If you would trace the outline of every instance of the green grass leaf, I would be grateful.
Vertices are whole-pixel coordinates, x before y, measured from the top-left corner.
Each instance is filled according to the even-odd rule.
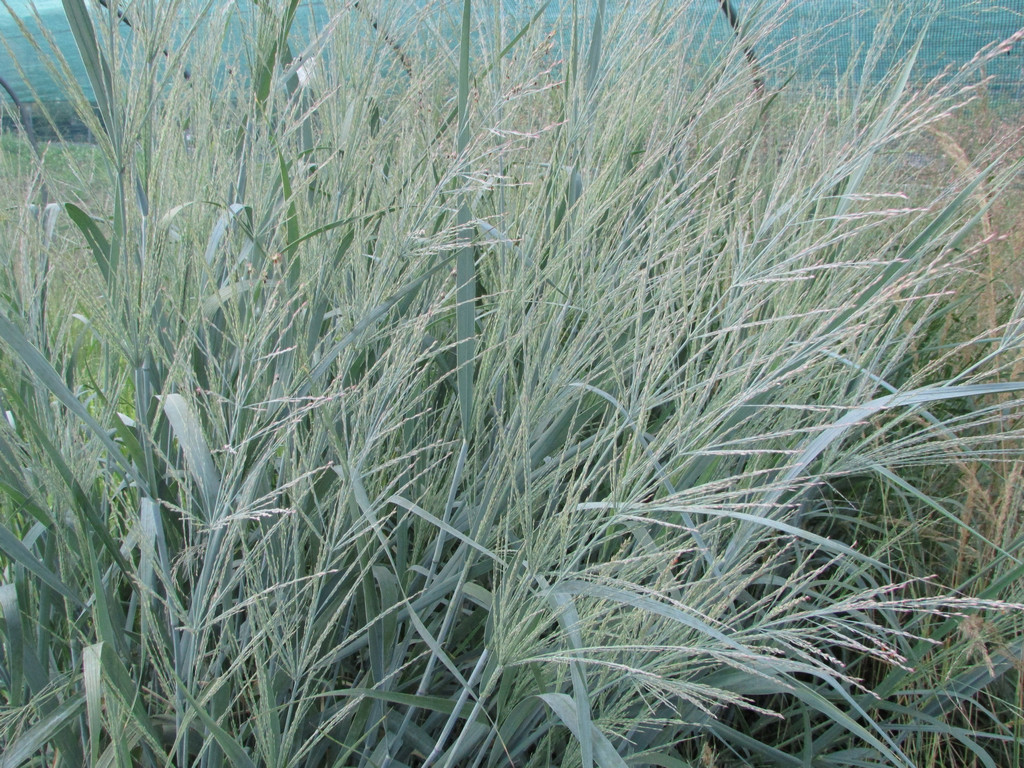
[[[195,698],[182,680],[174,673],[175,679],[182,694],[189,704],[189,713],[195,715],[199,719],[215,741],[234,766],[241,768],[256,768],[256,764],[241,745],[209,715],[201,703]]]
[[[121,144],[120,127],[115,117],[114,88],[111,68],[99,45],[97,35],[84,0],[62,0],[62,4],[78,50],[82,58],[85,71],[96,98],[103,125],[113,146],[119,148]]]
[[[79,607],[83,605],[80,598],[37,558],[31,552],[6,526],[0,524],[0,551],[9,559],[25,568],[43,583]]]
[[[604,734],[593,724],[589,724],[589,734],[584,734],[581,730],[582,726],[574,699],[566,694],[556,693],[543,693],[537,695],[552,711],[570,731],[581,744],[585,741],[589,741],[592,745],[594,759],[600,768],[626,768],[627,764]]]
[[[29,728],[8,744],[0,760],[0,768],[19,768],[54,740],[59,732],[68,727],[78,718],[85,707],[84,696],[75,696],[66,700],[34,723]]]
[[[1024,391],[1024,382],[1009,382],[971,385],[958,385],[935,387],[925,387],[876,398],[863,405],[852,408],[841,418],[823,430],[807,443],[794,462],[781,478],[783,484],[791,483],[801,476],[822,453],[855,427],[864,424],[868,418],[880,412],[896,408],[909,408],[931,403],[969,397],[979,397],[996,394]],[[784,492],[780,489],[768,495],[768,503],[775,503]]]
[[[213,516],[217,506],[221,480],[199,421],[183,397],[175,392],[161,397],[162,406],[182,450],[188,467],[196,483],[202,497],[204,510],[209,517],[207,522],[214,523]]]
[[[0,315],[0,337],[10,348],[14,355],[33,375],[44,386],[80,420],[107,449],[110,459],[121,467],[125,474],[143,486],[144,482],[124,456],[105,430],[88,411],[87,409],[69,389],[53,367],[38,350],[28,341],[20,330],[4,316]]]
[[[110,243],[92,217],[73,203],[65,203],[65,209],[71,219],[83,234],[101,274],[109,287],[117,267],[117,255],[112,253]]]

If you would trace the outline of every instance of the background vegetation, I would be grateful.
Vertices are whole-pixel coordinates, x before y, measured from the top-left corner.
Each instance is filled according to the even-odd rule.
[[[397,47],[396,20],[339,6],[328,29],[295,30],[296,2],[259,4],[234,62],[223,59],[228,6],[135,2],[130,37],[113,12],[89,15],[82,0],[65,1],[99,108],[66,86],[97,143],[47,142],[37,156],[5,135],[0,384],[0,765],[399,766],[1017,766],[1024,708],[1020,451],[1024,316],[1019,269],[1020,131],[983,98],[986,55],[936,83],[910,87],[910,62],[879,84],[851,83],[835,92],[756,92],[741,45],[708,59],[693,54],[685,4],[567,10],[562,50],[539,22],[516,26],[467,2],[453,20],[428,8]]]

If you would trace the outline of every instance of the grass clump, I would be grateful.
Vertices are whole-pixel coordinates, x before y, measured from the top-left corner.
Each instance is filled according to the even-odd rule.
[[[970,71],[913,92],[903,69],[875,87],[797,102],[753,91],[742,45],[698,58],[685,9],[577,10],[558,61],[540,15],[517,26],[464,2],[452,16],[456,36],[335,7],[320,35],[300,35],[299,3],[255,7],[230,73],[221,64],[234,10],[212,3],[195,23],[183,3],[134,4],[132,32],[70,0],[66,3],[100,108],[82,104],[110,178],[102,201],[62,198],[61,227],[48,234],[20,207],[3,288],[0,440],[3,763],[343,766],[926,765],[938,755],[1009,765],[1018,737],[999,715],[1019,706],[1020,537],[991,539],[933,474],[953,467],[1012,474],[1020,464],[1021,306],[1006,309],[979,337],[953,341],[941,332],[984,238],[983,217],[1021,169],[1000,147],[983,148],[945,190],[911,201],[905,168],[887,151],[939,124],[974,95]],[[933,578],[938,519],[962,548],[992,546],[986,566]]]

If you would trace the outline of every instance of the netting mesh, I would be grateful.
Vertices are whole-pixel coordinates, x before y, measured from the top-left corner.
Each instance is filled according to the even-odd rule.
[[[733,0],[739,15],[748,19],[748,34],[757,36],[757,17],[768,18],[771,28],[754,46],[764,53],[767,76],[776,79],[793,75],[797,81],[828,84],[848,73],[876,78],[905,59],[923,34],[923,41],[914,66],[914,78],[922,82],[965,65],[982,50],[1003,43],[1024,25],[1024,0],[927,0],[910,0],[900,4],[897,16],[890,13],[892,4],[878,0],[803,0],[796,2],[753,0]],[[1024,97],[1024,45],[1016,45],[987,61],[985,71],[993,94],[1010,99]],[[881,44],[874,48],[883,54],[866,68],[864,60],[881,35]]]
[[[999,44],[1024,26],[1024,0],[903,0],[895,17],[889,11],[895,6],[890,0],[730,0],[741,30],[761,64],[768,85],[787,83],[829,86],[844,76],[876,78],[906,57],[922,32],[925,36],[913,73],[918,81],[930,79],[949,69],[962,66],[984,47]],[[62,100],[62,92],[52,76],[54,63],[41,58],[25,37],[25,31],[43,40],[43,31],[66,56],[71,68],[88,93],[88,84],[59,0],[6,0],[10,13],[0,10],[0,77],[21,102]],[[719,47],[737,43],[737,37],[722,11],[721,0],[675,0],[683,3],[689,29]],[[1014,101],[1024,98],[1024,45],[1016,45],[985,65],[993,97]],[[506,17],[512,24],[531,15],[536,0],[504,0]],[[307,0],[302,7],[313,19],[324,12],[324,0]],[[551,17],[567,14],[572,0],[556,0],[549,5]],[[607,0],[611,11],[624,10],[626,0]],[[393,0],[372,0],[393,15]],[[422,6],[424,0],[402,0],[410,10]],[[585,14],[595,3],[589,0],[580,0],[579,7]],[[485,13],[495,5],[482,1],[478,12]],[[867,51],[884,54],[871,62]],[[881,46],[878,35],[886,36]]]

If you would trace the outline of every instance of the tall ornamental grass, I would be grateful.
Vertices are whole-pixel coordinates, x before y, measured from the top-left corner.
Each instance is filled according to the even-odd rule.
[[[949,341],[942,324],[970,289],[986,210],[1022,171],[995,148],[969,160],[956,182],[920,201],[903,194],[908,172],[899,149],[973,99],[986,58],[921,89],[910,83],[911,59],[879,84],[851,82],[836,93],[752,87],[757,25],[713,45],[692,23],[691,3],[569,5],[517,18],[466,0],[399,18],[390,3],[328,4],[330,22],[307,29],[299,2],[237,4],[143,0],[130,4],[131,28],[110,8],[64,1],[96,98],[96,109],[65,79],[108,173],[99,193],[50,184],[60,208],[44,227],[36,195],[45,177],[19,176],[21,203],[5,213],[0,319],[0,765],[373,767],[580,766],[814,766],[1009,765],[1019,756],[1011,720],[1020,697],[1022,540],[984,541],[947,481],[965,465],[1005,474],[1020,458],[1024,305],[1020,301],[977,337]],[[993,556],[959,582],[928,566],[946,559],[929,533],[943,526]]]

